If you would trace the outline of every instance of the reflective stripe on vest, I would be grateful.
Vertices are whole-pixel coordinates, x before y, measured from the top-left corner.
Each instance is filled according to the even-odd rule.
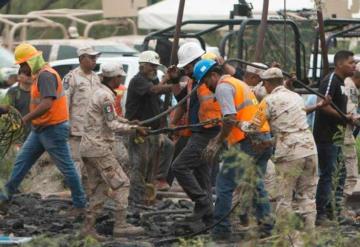
[[[66,96],[62,85],[62,81],[58,73],[53,69],[46,64],[37,74],[31,88],[30,112],[34,111],[41,101],[41,96],[40,92],[38,88],[38,78],[41,73],[46,71],[52,74],[56,77],[57,85],[57,98],[53,100],[50,109],[38,118],[32,120],[32,124],[36,126],[44,126],[53,125],[67,121],[69,118]]]
[[[231,85],[235,89],[234,102],[237,110],[236,119],[241,122],[244,121],[248,121],[252,120],[256,113],[258,108],[258,102],[254,94],[248,86],[247,84],[235,78],[228,75],[224,75],[220,80],[219,83],[227,83]],[[228,144],[232,145],[237,143],[245,138],[245,133],[241,131],[238,127],[233,127],[227,139]],[[262,132],[269,132],[270,128],[267,121],[261,129]]]

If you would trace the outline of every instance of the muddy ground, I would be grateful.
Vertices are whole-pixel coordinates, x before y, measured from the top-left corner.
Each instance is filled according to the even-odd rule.
[[[107,203],[106,208],[97,220],[97,228],[98,232],[109,237],[106,242],[99,244],[88,239],[82,239],[78,236],[78,232],[82,224],[83,219],[80,217],[74,220],[66,217],[66,213],[71,207],[71,200],[54,196],[43,200],[39,194],[32,193],[28,194],[20,194],[15,196],[11,203],[2,209],[0,223],[0,231],[6,235],[40,237],[38,240],[34,240],[32,246],[42,246],[47,247],[58,246],[63,247],[86,246],[98,246],[117,247],[138,246],[142,247],[153,246],[172,246],[172,243],[161,241],[178,236],[182,236],[192,231],[196,231],[205,227],[201,224],[190,227],[183,218],[191,212],[193,206],[188,200],[179,200],[175,203],[174,201],[167,199],[160,201],[151,207],[145,208],[142,214],[128,214],[128,221],[134,224],[143,226],[146,230],[146,235],[128,239],[114,239],[111,237],[113,225],[113,206],[111,200]],[[338,236],[342,236],[347,239],[343,245],[334,244],[331,239],[322,241],[322,244],[314,246],[358,246],[355,244],[358,240],[359,224],[355,223],[353,224],[334,227],[329,227],[329,232],[334,231]],[[197,240],[198,242],[183,243],[183,246],[243,246],[243,244],[238,244],[227,242],[205,242],[209,239],[207,235],[203,235],[203,240]],[[274,243],[270,237],[269,241],[263,241],[261,246],[271,246]],[[243,236],[245,239],[247,232],[237,232],[239,237]],[[352,243],[356,245],[349,245],[345,243]],[[259,246],[261,245],[249,245],[252,246]]]

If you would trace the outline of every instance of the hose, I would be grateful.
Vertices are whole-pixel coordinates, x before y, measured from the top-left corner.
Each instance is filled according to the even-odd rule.
[[[6,154],[9,150],[14,142],[20,139],[23,135],[24,131],[24,127],[21,114],[13,107],[9,105],[9,109],[8,113],[4,114],[0,117],[0,158],[3,159]]]
[[[304,83],[297,79],[295,79],[288,73],[284,71],[282,71],[283,74],[288,77],[293,79],[293,81],[299,84],[299,85],[307,90],[313,94],[314,94],[323,99],[325,99],[325,96],[311,88]],[[261,69],[269,69],[262,66],[245,61],[241,59],[230,59],[225,62],[236,62],[240,63]],[[340,110],[338,106],[334,104],[335,103],[331,101],[330,104],[339,114],[345,120],[347,120],[347,117],[345,113]],[[359,126],[359,123],[356,123],[356,126]]]

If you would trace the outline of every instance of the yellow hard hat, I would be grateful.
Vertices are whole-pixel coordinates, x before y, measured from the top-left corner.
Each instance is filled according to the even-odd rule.
[[[205,52],[207,53],[203,54],[201,58],[203,59],[210,60],[216,60],[217,56],[215,53],[211,52]]]
[[[19,45],[15,48],[14,56],[15,54],[15,62],[16,64],[20,64],[26,62],[30,59],[41,54],[42,52],[37,50],[35,47],[30,44],[26,43],[23,43]]]

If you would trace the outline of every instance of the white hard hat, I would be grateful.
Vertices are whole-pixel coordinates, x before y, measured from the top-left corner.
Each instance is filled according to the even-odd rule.
[[[160,62],[160,58],[158,54],[158,53],[148,50],[150,51],[145,51],[141,53],[140,52],[139,59],[139,63],[148,63],[156,65],[161,65]]]
[[[82,55],[86,54],[89,55],[93,56],[97,55],[96,56],[101,54],[101,52],[96,51],[92,46],[88,45],[83,45],[85,46],[82,46],[77,49],[77,53],[79,57]]]
[[[283,78],[283,74],[281,70],[281,69],[274,67],[272,68],[271,68],[262,73],[260,77],[264,80],[278,78]]]
[[[178,59],[179,61],[177,66],[178,68],[182,68],[196,59],[201,57],[205,52],[198,43],[194,42],[189,42],[187,43],[186,43],[181,46],[180,47],[178,51]]]
[[[265,69],[262,69],[249,65],[246,66],[246,72],[256,74],[260,76],[268,67],[268,66],[262,63],[251,63],[254,65],[260,66],[264,68]]]
[[[360,63],[359,61],[356,65],[355,69],[357,70],[355,71],[360,71]]]
[[[123,68],[122,64],[114,62],[108,62],[100,65],[100,75],[106,77],[115,77],[120,75],[121,76],[125,76],[127,75]]]

